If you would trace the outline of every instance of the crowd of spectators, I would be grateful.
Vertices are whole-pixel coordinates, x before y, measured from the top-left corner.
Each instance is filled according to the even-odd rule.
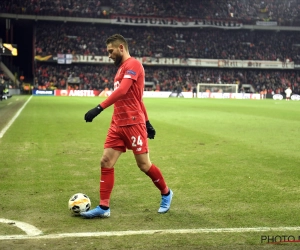
[[[278,32],[266,31],[208,29],[183,29],[131,26],[126,29],[122,26],[109,25],[60,23],[37,22],[36,35],[35,54],[43,57],[49,55],[55,56],[60,53],[107,56],[105,41],[108,36],[115,33],[122,33],[129,41],[130,54],[135,57],[160,57],[183,58],[228,59],[235,60],[252,60],[289,61],[300,62],[299,44],[300,34],[294,32],[284,31]],[[297,73],[288,72],[283,76],[283,71],[252,70],[187,68],[168,68],[146,67],[147,81],[155,81],[154,90],[167,90],[172,91],[179,83],[185,90],[190,90],[192,85],[201,82],[243,83],[252,85],[256,92],[266,89],[276,92],[281,92],[288,85],[298,91],[297,83],[299,79],[293,76]],[[66,88],[67,79],[70,75],[80,77],[80,84],[73,86],[82,89],[112,89],[113,77],[115,73],[115,68],[107,65],[87,65],[77,64],[67,65],[43,64],[39,63],[36,69],[36,75],[35,84],[48,87]]]
[[[176,12],[176,17],[183,18],[190,17],[188,18],[215,19],[224,19],[239,20],[245,23],[250,21],[263,20],[268,21],[272,20],[281,23],[290,24],[299,18],[300,10],[300,1],[298,0],[249,0],[204,0],[200,1],[188,0],[183,2],[178,0],[172,1],[138,1],[130,0],[128,1],[121,1],[122,4],[114,5],[114,10],[116,14],[150,16],[148,15],[157,16],[165,16],[169,17],[174,15]]]
[[[120,33],[128,39],[131,55],[137,57],[158,57],[181,58],[233,59],[234,60],[259,60],[286,61],[286,60],[298,62],[300,59],[299,45],[300,37],[300,32],[284,31],[279,32],[271,31],[229,30],[217,29],[180,29],[156,27],[144,27],[130,26],[124,30],[124,26],[87,24],[61,23],[46,23],[38,22],[36,32],[36,54],[41,56],[63,54],[68,53],[86,55],[107,55],[105,41],[108,36],[116,33]]]
[[[289,85],[295,93],[299,93],[300,72],[292,70],[268,70],[226,69],[175,67],[165,67],[145,66],[146,82],[152,82],[154,86],[146,86],[144,90],[151,91],[175,91],[179,84],[184,91],[191,91],[193,86],[199,83],[239,84],[239,89],[241,89],[243,84],[252,85],[255,93],[260,93],[260,91],[265,89],[270,93],[282,93]],[[72,88],[86,90],[96,90],[113,89],[113,80],[116,70],[115,66],[111,65],[83,65],[78,64],[66,65],[51,64],[37,64],[36,69],[35,88],[43,87],[49,89],[53,88],[62,89]],[[75,84],[68,84],[69,77],[74,78],[79,78],[79,82]]]
[[[0,0],[0,13],[24,14],[27,15],[50,16],[63,16],[72,17],[95,18],[109,18],[109,12],[107,12],[105,7],[111,5],[110,1],[101,0],[91,0],[87,1],[83,0],[57,0],[53,1],[45,0]]]
[[[294,20],[298,20],[300,12],[300,4],[299,0],[229,0],[200,0],[202,1],[187,0],[183,1],[179,0],[166,1],[156,0],[122,0],[118,1],[98,0],[57,0],[53,1],[43,0],[1,0],[0,5],[0,13],[12,13],[19,14],[42,15],[78,17],[99,18],[110,18],[116,15],[139,16],[178,17],[178,18],[225,19],[229,18],[233,20],[240,20],[246,22],[250,20],[274,20],[284,24],[288,23],[292,24]]]
[[[292,61],[300,64],[299,42],[300,36],[297,32],[289,31],[263,31],[240,29],[204,29],[194,28],[178,29],[163,27],[154,27],[128,26],[100,24],[82,23],[59,23],[37,21],[35,35],[35,55],[42,56],[62,54],[106,56],[105,40],[110,34],[121,33],[129,42],[130,54],[135,57],[201,58],[214,59],[249,60]],[[111,18],[115,15],[140,16],[173,17],[175,12],[177,18],[227,19],[276,21],[280,24],[287,21],[293,22],[299,18],[300,0],[226,0],[209,0],[197,1],[189,0],[185,1],[133,0],[110,1],[104,0],[59,0],[55,1],[39,0],[1,0],[0,5],[0,13],[9,13],[41,15],[54,15],[76,17],[84,17]],[[257,93],[266,88],[270,92],[280,92],[289,85],[297,92],[299,79],[297,71],[214,69],[196,68],[146,67],[147,80],[155,83],[152,88],[147,86],[147,90],[166,90],[171,91],[180,84],[184,90],[189,90],[198,82],[251,84]],[[112,89],[113,77],[116,70],[110,65],[85,65],[81,64],[63,65],[37,63],[35,69],[34,87],[42,86],[46,88],[67,88],[68,77],[78,77],[81,82],[70,87],[84,89]]]
[[[98,90],[109,89],[113,88],[115,68],[110,65],[88,65],[82,64],[74,65],[76,64],[68,65],[46,64],[37,64],[35,68],[35,72],[34,87],[39,88],[42,86],[48,89],[59,89],[76,88],[84,90],[93,89]],[[81,80],[75,84],[70,84],[69,78],[75,79],[78,78]]]

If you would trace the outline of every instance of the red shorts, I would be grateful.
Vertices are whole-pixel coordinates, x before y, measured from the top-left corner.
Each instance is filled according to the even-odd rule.
[[[122,127],[111,126],[108,131],[108,132],[104,146],[104,148],[112,148],[119,151],[124,152],[126,152],[126,149],[132,150],[134,154],[141,154],[149,152],[146,125],[144,124],[134,124],[136,125],[120,126]]]

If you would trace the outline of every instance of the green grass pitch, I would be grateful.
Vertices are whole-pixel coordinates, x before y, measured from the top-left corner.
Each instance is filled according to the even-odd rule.
[[[20,221],[28,223],[43,231],[44,235],[51,234],[91,232],[213,228],[300,227],[299,211],[300,186],[300,102],[291,101],[259,100],[183,99],[172,98],[166,99],[144,99],[150,120],[157,133],[154,140],[149,140],[150,154],[151,161],[160,168],[168,184],[175,193],[171,209],[167,214],[161,215],[157,213],[160,201],[160,194],[148,177],[137,168],[131,150],[122,155],[115,167],[115,184],[111,199],[111,218],[88,220],[70,216],[67,206],[68,199],[75,193],[80,192],[86,193],[92,201],[92,207],[96,206],[99,200],[99,164],[102,153],[104,140],[111,120],[112,106],[104,111],[91,123],[85,123],[83,117],[86,112],[101,102],[102,98],[74,97],[44,97],[34,96],[0,140],[0,218]],[[274,232],[237,233],[163,234],[114,237],[104,237],[31,240],[0,240],[0,249],[203,249],[270,249],[270,244],[261,243],[261,235],[292,235],[296,237],[300,236],[300,231]],[[10,106],[5,104],[9,101],[14,102],[15,97],[0,103],[0,130],[5,126],[3,120]],[[0,235],[23,234],[19,229],[0,223]],[[298,248],[300,243],[283,243],[285,249]]]

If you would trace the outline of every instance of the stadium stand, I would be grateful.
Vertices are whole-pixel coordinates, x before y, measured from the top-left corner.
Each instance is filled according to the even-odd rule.
[[[9,13],[33,15],[43,15],[62,16],[79,17],[102,18],[109,18],[113,15],[146,16],[173,17],[175,13],[178,18],[201,18],[210,19],[227,18],[246,21],[267,20],[277,21],[285,25],[292,25],[299,20],[299,0],[288,0],[284,1],[280,0],[234,0],[230,1],[216,0],[203,0],[198,2],[193,0],[180,1],[180,0],[167,1],[153,0],[149,1],[129,0],[113,1],[101,0],[92,0],[88,1],[82,0],[75,0],[71,1],[67,0],[56,1],[36,0],[2,0],[0,3],[0,12],[5,13]]]
[[[145,67],[145,68],[146,77],[146,81],[153,81],[155,84],[153,88],[148,87],[146,90],[151,91],[151,90],[170,91],[174,90],[175,86],[179,84],[183,87],[183,91],[191,91],[192,85],[199,82],[214,83],[235,83],[237,84],[242,83],[252,85],[257,93],[266,88],[269,93],[282,93],[286,87],[290,86],[294,89],[294,93],[299,93],[299,89],[300,75],[294,71],[270,70],[248,70],[226,69],[189,68],[185,67],[178,68],[170,67]],[[112,89],[113,78],[115,70],[114,66],[81,65],[81,66],[73,65],[39,64],[36,69],[35,88],[42,86],[49,89],[54,88],[63,89],[67,88],[65,84],[70,76],[75,77],[79,77],[80,81],[78,85],[78,89],[92,89],[97,90]]]
[[[182,58],[186,58],[190,57],[197,58],[222,59],[249,60],[276,60],[285,61],[287,58],[290,61],[300,61],[300,51],[298,46],[294,46],[296,42],[300,40],[300,33],[288,31],[275,32],[271,31],[229,30],[206,28],[208,29],[197,29],[193,28],[185,29],[180,29],[156,27],[130,27],[123,30],[121,26],[103,25],[97,25],[66,23],[59,24],[46,22],[40,22],[37,24],[36,41],[36,55],[45,55],[61,53],[69,53],[87,55],[107,55],[105,45],[106,34],[111,34],[121,32],[129,40],[132,56],[151,56],[160,55],[161,57]]]
[[[131,55],[136,57],[171,58],[189,58],[239,60],[262,60],[300,64],[300,57],[298,41],[300,37],[299,33],[292,30],[266,30],[215,28],[183,28],[147,26],[125,26],[103,23],[79,22],[85,18],[97,18],[108,19],[118,16],[174,18],[174,12],[179,20],[191,20],[200,19],[205,21],[217,20],[224,25],[233,20],[239,20],[244,24],[254,24],[258,21],[262,21],[264,25],[274,21],[279,28],[281,25],[296,26],[299,22],[300,0],[288,0],[284,1],[276,0],[236,0],[230,1],[214,0],[204,0],[199,2],[188,0],[183,2],[178,0],[171,1],[145,0],[98,1],[94,0],[88,1],[78,0],[70,1],[64,0],[56,1],[34,0],[2,0],[0,4],[0,13],[8,13],[39,16],[62,16],[80,18],[73,22],[63,22],[37,21],[35,25],[35,55],[42,57],[60,54],[106,56],[105,40],[108,35],[115,33],[122,33],[128,40],[130,44]],[[190,91],[192,86],[198,82],[239,83],[251,84],[257,93],[266,88],[269,93],[281,93],[288,85],[293,88],[294,93],[299,93],[298,83],[300,79],[298,70],[209,68],[193,67],[158,67],[145,65],[147,76],[147,81],[154,82],[153,87],[147,87],[147,90],[173,90],[176,85],[180,84],[184,90]],[[78,77],[80,81],[76,88],[85,89],[111,89],[115,70],[112,65],[92,65],[88,63],[65,65],[38,60],[35,64],[35,76],[33,85],[37,88],[66,88],[65,84],[69,77]]]

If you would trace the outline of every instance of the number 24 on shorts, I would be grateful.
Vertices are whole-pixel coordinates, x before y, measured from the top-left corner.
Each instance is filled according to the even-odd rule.
[[[142,146],[143,145],[143,141],[141,139],[139,135],[137,138],[134,136],[131,137],[132,143],[132,147]]]

